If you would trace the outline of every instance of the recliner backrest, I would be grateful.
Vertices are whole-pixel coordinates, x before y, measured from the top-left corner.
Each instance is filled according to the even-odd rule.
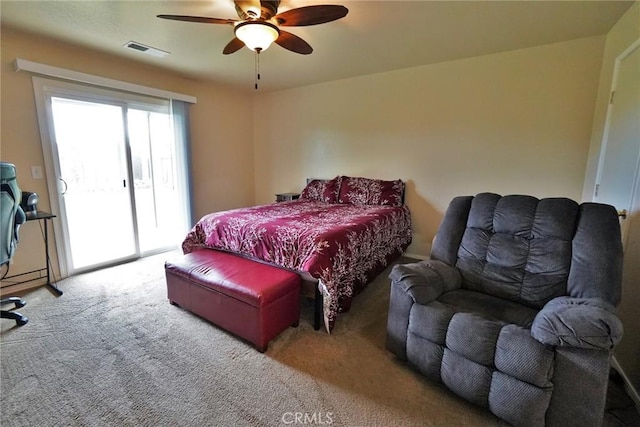
[[[17,246],[19,226],[25,221],[25,214],[20,206],[21,196],[21,192],[16,180],[16,170],[13,164],[5,162],[0,162],[0,248],[0,266],[9,262],[13,255]]]
[[[579,204],[567,198],[550,198],[540,199],[530,196],[518,195],[502,196],[491,193],[482,193],[475,196],[459,197],[454,199],[446,212],[432,248],[431,257],[457,267],[462,275],[462,287],[527,305],[536,308],[542,308],[545,303],[557,296],[566,295],[577,297],[598,297],[616,305],[620,297],[619,273],[622,260],[622,248],[617,213],[612,206],[593,203]]]

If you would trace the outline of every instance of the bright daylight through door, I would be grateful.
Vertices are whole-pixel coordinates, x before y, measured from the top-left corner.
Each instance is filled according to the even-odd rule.
[[[66,224],[67,252],[71,271],[82,270],[123,260],[176,245],[183,230],[181,202],[176,175],[175,147],[168,103],[161,112],[157,105],[148,109],[128,108],[126,104],[112,104],[59,97],[50,97],[60,173],[60,197],[61,219]]]

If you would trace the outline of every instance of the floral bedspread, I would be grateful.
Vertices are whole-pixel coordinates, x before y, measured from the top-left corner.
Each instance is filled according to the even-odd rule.
[[[358,206],[351,204],[333,204],[317,201],[297,200],[212,213],[204,216],[188,234],[182,245],[184,254],[203,247],[234,252],[299,272],[306,272],[318,280],[323,296],[325,324],[329,332],[333,327],[338,313],[348,311],[353,297],[357,294],[395,259],[400,256],[411,242],[411,219],[409,209],[404,205],[399,207],[374,205]]]

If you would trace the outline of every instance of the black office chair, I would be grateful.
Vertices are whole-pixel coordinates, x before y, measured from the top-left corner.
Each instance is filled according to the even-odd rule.
[[[26,219],[25,213],[20,206],[21,198],[21,192],[16,181],[16,170],[13,164],[5,162],[0,162],[0,183],[1,187],[0,198],[0,278],[4,278],[8,273],[10,265],[10,261],[14,254],[18,243],[18,232],[20,225],[24,223]],[[15,304],[14,309],[8,310],[0,310],[0,317],[16,320],[17,325],[22,326],[28,322],[28,318],[13,310],[22,307],[27,304],[23,299],[16,297],[9,297],[4,299],[0,300],[0,305],[11,304]]]

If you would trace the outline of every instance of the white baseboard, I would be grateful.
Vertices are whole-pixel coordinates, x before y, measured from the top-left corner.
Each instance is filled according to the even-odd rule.
[[[615,357],[613,355],[611,362],[612,365],[621,376],[623,378],[625,389],[628,394],[635,404],[637,410],[640,412],[640,396],[638,392],[632,384],[622,368]]]

